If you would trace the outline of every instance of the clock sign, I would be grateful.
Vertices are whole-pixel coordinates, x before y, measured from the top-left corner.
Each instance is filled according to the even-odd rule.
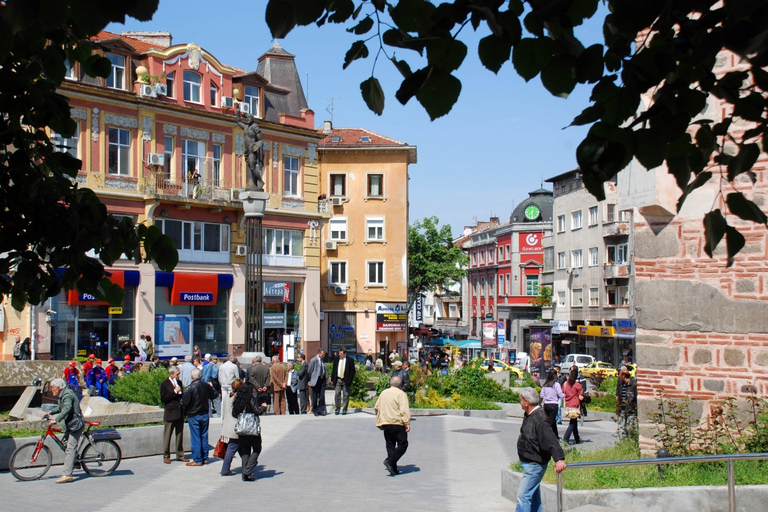
[[[540,212],[539,208],[535,205],[530,205],[525,209],[524,213],[526,218],[530,220],[535,220],[539,217],[540,213]]]

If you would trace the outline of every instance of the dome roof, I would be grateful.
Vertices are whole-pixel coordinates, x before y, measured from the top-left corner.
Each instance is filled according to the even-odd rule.
[[[554,199],[552,191],[541,188],[529,193],[529,197],[520,203],[513,211],[510,218],[510,223],[523,222],[543,222],[552,221]],[[531,209],[526,216],[526,210],[531,206],[537,207]],[[533,218],[529,218],[536,213],[536,209],[538,209],[538,215]]]

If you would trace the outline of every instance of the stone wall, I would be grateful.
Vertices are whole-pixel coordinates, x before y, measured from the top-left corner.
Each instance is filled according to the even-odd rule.
[[[34,377],[40,377],[44,380],[49,380],[56,377],[62,377],[64,368],[69,364],[69,361],[54,361],[50,360],[42,361],[17,361],[0,361],[0,387],[25,387],[32,384]],[[78,364],[78,369],[82,371],[82,366]]]

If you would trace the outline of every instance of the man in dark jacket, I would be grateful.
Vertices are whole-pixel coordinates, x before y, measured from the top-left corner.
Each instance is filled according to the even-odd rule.
[[[299,398],[299,408],[301,414],[307,414],[308,400],[307,394],[309,377],[308,370],[308,366],[306,362],[306,356],[303,354],[299,354],[299,364],[301,365],[297,373],[298,379],[298,386],[297,386]]]
[[[517,504],[515,512],[541,512],[542,508],[540,484],[546,470],[550,458],[555,459],[555,472],[559,473],[566,469],[565,456],[553,431],[548,423],[546,414],[539,404],[539,394],[529,387],[521,391],[519,402],[525,413],[517,445],[518,455],[523,471],[523,475],[517,494]]]
[[[180,378],[180,370],[176,367],[172,367],[169,371],[169,378],[163,381],[160,386],[160,398],[164,405],[164,411],[163,462],[167,464],[171,464],[170,453],[171,436],[175,432],[176,437],[176,457],[179,462],[190,462],[184,456],[183,442],[184,420],[184,416],[181,403],[182,395],[182,384]]]
[[[356,370],[353,358],[348,356],[345,348],[339,349],[339,356],[334,361],[332,369],[331,381],[335,389],[335,414],[338,415],[341,408],[341,414],[347,414],[351,386],[355,375]]]
[[[219,395],[210,383],[205,383],[201,381],[202,373],[200,369],[196,368],[191,373],[192,383],[183,391],[182,400],[182,405],[187,416],[190,434],[190,441],[193,460],[188,462],[186,466],[201,466],[208,463],[208,438],[209,416],[209,401],[214,399]]]
[[[622,437],[628,436],[631,432],[637,429],[637,383],[636,379],[631,377],[629,371],[626,367],[622,367],[619,373],[616,390],[617,414],[617,420],[619,436]]]

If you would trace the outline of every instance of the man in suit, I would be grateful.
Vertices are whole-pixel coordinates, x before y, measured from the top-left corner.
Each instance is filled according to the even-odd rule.
[[[288,410],[288,414],[299,414],[299,408],[297,396],[299,378],[298,380],[298,372],[295,370],[292,362],[287,362],[287,381],[288,385],[286,388],[286,395]]]
[[[327,378],[327,370],[324,363],[325,352],[323,349],[319,349],[316,356],[311,361],[308,368],[309,378],[309,385],[311,386],[313,395],[313,414],[316,416],[326,416],[325,401],[325,393]]]
[[[267,392],[270,382],[270,371],[268,366],[262,360],[262,356],[258,355],[252,359],[252,365],[248,372],[248,378],[253,387],[253,396],[255,397],[259,393]]]
[[[176,438],[176,457],[179,462],[189,462],[184,456],[183,444],[184,416],[181,404],[182,392],[182,385],[179,379],[180,373],[178,368],[172,367],[169,372],[169,378],[163,381],[160,386],[160,398],[164,405],[164,441],[163,462],[167,464],[171,464],[170,453],[171,436],[175,430]]]
[[[286,414],[286,390],[288,383],[288,378],[285,366],[279,362],[279,357],[275,355],[272,358],[272,364],[269,369],[270,383],[273,395],[273,409],[275,415],[282,415]]]
[[[348,356],[345,348],[341,348],[339,352],[339,356],[334,360],[331,378],[332,383],[335,389],[335,414],[339,415],[342,403],[343,396],[343,409],[341,409],[341,414],[347,415],[350,391],[356,370],[353,358]]]
[[[299,408],[301,414],[306,414],[308,406],[307,391],[309,377],[308,368],[306,361],[306,356],[300,353],[299,358],[300,369],[297,371],[298,383],[297,387],[299,398]]]

